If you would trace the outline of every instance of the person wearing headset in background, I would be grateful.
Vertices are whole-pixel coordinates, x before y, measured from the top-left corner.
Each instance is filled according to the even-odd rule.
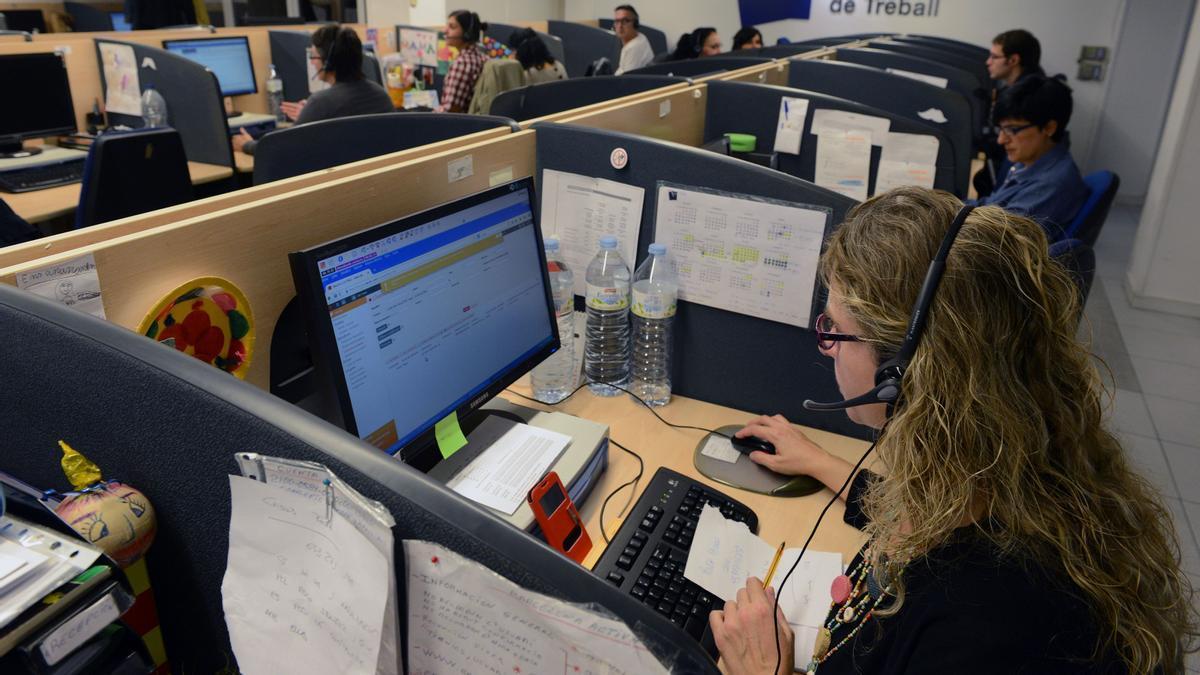
[[[517,59],[525,70],[525,84],[529,85],[566,79],[568,76],[562,63],[554,59],[544,41],[530,28],[523,28],[513,32],[509,38],[508,44],[516,53]]]
[[[487,24],[481,20],[477,13],[467,10],[455,10],[448,17],[445,32],[446,43],[460,51],[451,64],[445,78],[438,112],[467,112],[474,93],[476,83],[488,58],[478,45],[483,33],[487,28]]]
[[[307,99],[297,102],[282,102],[281,107],[285,115],[299,124],[341,117],[392,112],[396,110],[387,90],[363,77],[363,50],[361,40],[352,28],[329,24],[314,30],[311,39],[312,46],[307,49],[309,59],[317,67],[317,77],[332,86],[313,94]],[[253,155],[257,141],[243,129],[232,138],[233,150]]]
[[[709,27],[700,27],[690,33],[682,35],[672,56],[672,60],[681,60],[716,55],[722,51],[722,46],[720,38],[715,28]]]
[[[876,450],[882,474],[856,468],[825,451],[780,416],[756,418],[735,435],[760,437],[774,444],[775,454],[752,452],[749,459],[780,474],[814,476],[845,500],[845,521],[867,532],[867,543],[832,586],[833,602],[812,654],[798,654],[810,673],[1140,673],[1181,671],[1184,650],[1194,645],[1198,627],[1170,513],[1149,483],[1133,471],[1117,437],[1105,427],[1102,381],[1086,347],[1076,339],[1078,289],[1067,271],[1048,257],[1045,233],[1035,222],[994,207],[965,207],[950,194],[916,187],[893,190],[856,206],[830,238],[819,269],[829,300],[817,324],[817,348],[830,359],[844,402],[804,405],[811,409],[845,409],[853,421],[877,430]],[[774,592],[753,579],[709,619],[726,673],[792,673],[794,636],[774,603]],[[776,625],[783,659],[777,666]]]
[[[740,28],[734,36],[731,51],[735,51],[743,49],[758,49],[763,47],[763,40],[761,32],[756,28],[752,26]]]
[[[647,37],[639,32],[640,22],[639,16],[633,5],[623,4],[615,8],[613,21],[614,31],[622,43],[619,63],[615,74],[619,75],[625,72],[649,65],[653,61],[654,55],[653,50]]]

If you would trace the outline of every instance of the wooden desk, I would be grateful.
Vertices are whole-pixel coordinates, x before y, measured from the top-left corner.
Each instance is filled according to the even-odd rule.
[[[239,173],[248,173],[252,174],[254,169],[254,156],[238,151],[233,152],[235,169]]]
[[[0,197],[13,209],[16,214],[31,223],[35,223],[68,214],[75,210],[79,200],[81,188],[80,182],[58,187],[17,194],[0,193]],[[188,161],[189,171],[194,186],[227,178],[233,175],[233,169],[223,166]]]
[[[627,503],[632,506],[657,469],[664,466],[696,479],[746,504],[758,515],[760,536],[773,546],[785,540],[789,548],[802,546],[818,515],[833,494],[828,489],[800,499],[773,497],[721,485],[699,474],[693,464],[694,447],[705,435],[700,431],[676,429],[666,426],[649,411],[625,395],[609,398],[594,396],[584,389],[559,406],[540,405],[507,392],[503,395],[514,403],[544,410],[556,410],[610,425],[610,438],[640,455],[645,463],[644,473],[633,499],[628,499],[629,488],[611,500],[606,513],[606,532],[614,536],[619,526],[619,514]],[[632,479],[638,470],[637,460],[614,445],[610,447],[608,468],[586,501],[578,506],[594,546],[584,563],[589,569],[594,565],[606,547],[600,529],[600,510],[606,496],[619,485]],[[671,423],[714,428],[729,424],[741,424],[754,416],[750,413],[676,396],[667,406],[656,410]],[[831,508],[810,545],[811,550],[842,552],[847,563],[865,541],[864,534],[842,522],[844,507],[840,503]],[[815,442],[836,455],[854,464],[870,444],[863,441],[804,427],[805,433]],[[530,396],[527,377],[510,389]],[[865,465],[872,466],[873,457]]]

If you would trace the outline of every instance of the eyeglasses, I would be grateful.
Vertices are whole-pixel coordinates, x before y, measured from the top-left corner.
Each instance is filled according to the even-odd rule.
[[[817,335],[817,344],[819,348],[824,351],[830,351],[836,342],[860,341],[859,336],[833,332],[834,321],[827,315],[823,313],[816,318],[815,331]]]
[[[632,24],[634,20],[631,18],[618,18],[613,21],[614,24]]]
[[[306,51],[306,57],[311,60],[320,58],[320,54],[316,49],[312,47],[308,47],[305,51]]]
[[[1007,59],[1008,57],[1002,54],[989,53],[989,55],[987,58],[988,61],[1002,61]]]
[[[1035,124],[1029,123],[1031,124],[1019,125],[998,126],[997,128],[998,134],[1003,134],[1010,137],[1014,137],[1021,132],[1028,128],[1038,126]]]

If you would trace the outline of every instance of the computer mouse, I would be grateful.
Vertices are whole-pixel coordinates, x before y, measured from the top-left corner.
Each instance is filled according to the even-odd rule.
[[[761,451],[770,454],[775,454],[775,446],[770,442],[754,436],[747,436],[741,438],[732,436],[731,440],[733,447],[743,454],[748,455],[754,451]]]

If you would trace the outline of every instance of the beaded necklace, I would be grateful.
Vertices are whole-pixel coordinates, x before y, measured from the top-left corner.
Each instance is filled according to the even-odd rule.
[[[887,595],[887,589],[878,585],[874,572],[874,567],[868,560],[868,556],[864,553],[856,567],[847,575],[841,575],[835,579],[831,587],[832,602],[830,609],[830,617],[819,631],[814,647],[812,659],[806,668],[807,675],[814,675],[820,665],[850,641],[866,623]],[[853,625],[857,619],[857,624],[836,644],[830,648],[833,632],[842,627]]]

